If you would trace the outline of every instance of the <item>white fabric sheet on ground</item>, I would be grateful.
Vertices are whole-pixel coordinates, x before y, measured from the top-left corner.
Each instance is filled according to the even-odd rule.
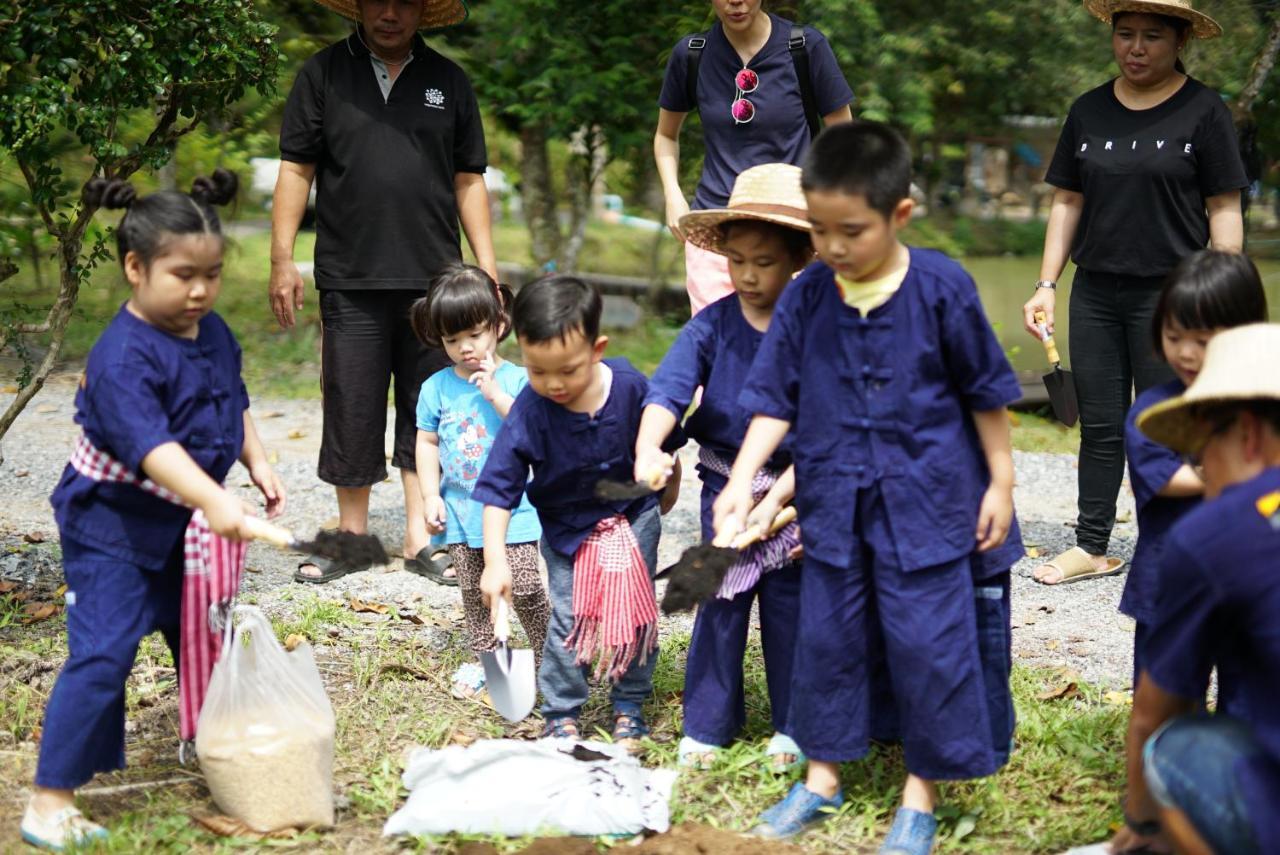
[[[411,792],[405,805],[386,821],[383,836],[402,834],[487,833],[515,836],[541,833],[585,836],[665,832],[670,826],[669,800],[677,774],[674,770],[649,770],[616,746],[598,742],[569,739],[546,739],[535,742],[512,740],[479,740],[468,747],[450,746],[439,750],[421,749],[412,753],[402,781]]]

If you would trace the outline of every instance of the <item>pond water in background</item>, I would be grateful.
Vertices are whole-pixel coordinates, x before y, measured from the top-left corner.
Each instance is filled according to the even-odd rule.
[[[1022,306],[1032,293],[1032,286],[1039,277],[1040,258],[1036,257],[1017,257],[1001,258],[985,257],[961,260],[964,266],[976,280],[985,309],[1015,369],[1041,372],[1047,370],[1047,363],[1042,346],[1024,331],[1022,321]],[[1070,367],[1067,309],[1074,266],[1069,265],[1059,283],[1057,299],[1055,339],[1066,366]],[[1280,322],[1280,261],[1258,261],[1266,291],[1272,320]]]

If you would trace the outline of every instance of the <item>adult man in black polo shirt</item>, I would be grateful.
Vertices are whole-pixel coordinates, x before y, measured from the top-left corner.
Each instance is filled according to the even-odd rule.
[[[400,468],[406,506],[405,567],[446,582],[433,567],[414,457],[416,399],[424,378],[448,364],[442,351],[425,349],[416,339],[408,323],[408,306],[425,292],[439,269],[460,258],[459,222],[480,265],[497,279],[485,185],[486,151],[480,116],[469,80],[458,66],[426,46],[417,31],[460,23],[467,15],[462,0],[319,0],[322,4],[360,22],[353,35],[311,57],[302,68],[287,101],[281,132],[282,163],[273,205],[270,302],[281,327],[290,328],[303,304],[304,285],[293,259],[294,244],[313,180],[317,187],[315,269],[323,331],[322,372],[324,426],[317,474],[337,489],[340,528],[355,532],[367,531],[370,487],[386,477],[384,446],[387,387],[394,376],[395,426],[393,465]],[[328,581],[362,568],[317,560],[299,567],[298,581]]]

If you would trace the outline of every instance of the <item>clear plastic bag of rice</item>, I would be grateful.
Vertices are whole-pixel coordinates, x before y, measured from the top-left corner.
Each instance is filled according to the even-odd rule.
[[[289,653],[280,645],[267,618],[256,606],[236,606],[219,660],[214,668],[197,725],[196,752],[214,800],[222,811],[258,832],[267,832],[292,827],[332,826],[334,819],[332,780],[335,719],[309,645],[304,643]]]

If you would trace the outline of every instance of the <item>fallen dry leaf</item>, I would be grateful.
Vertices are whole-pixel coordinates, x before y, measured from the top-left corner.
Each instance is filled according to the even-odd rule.
[[[287,435],[289,439],[298,439],[302,438],[306,436],[306,434],[303,430],[295,428],[290,430]]]
[[[64,583],[57,588],[55,592],[55,596],[60,598],[65,596],[65,595],[69,587]]]
[[[33,544],[43,543],[46,539],[45,535],[42,531],[36,530],[24,534],[23,538],[25,542]]]
[[[239,820],[220,814],[191,813],[190,817],[195,823],[214,834],[219,836],[241,838],[251,840],[261,840],[270,839],[275,840],[292,839],[298,835],[298,830],[293,828],[267,832],[258,832],[249,827]]]
[[[478,734],[473,731],[462,729],[464,730],[455,730],[451,735],[449,739],[449,743],[465,747],[470,745],[477,740]]]
[[[258,418],[267,419],[279,418],[285,415],[284,411],[273,410],[260,415]]]
[[[14,473],[16,478],[22,478],[30,476],[29,470],[20,470]]]
[[[48,403],[39,405],[35,408],[35,412],[39,414],[46,414],[56,412],[58,409],[57,405],[47,404]]]
[[[285,649],[291,652],[304,643],[308,643],[309,639],[305,635],[294,633],[287,635],[284,643]]]
[[[1055,651],[1059,649],[1062,643],[1057,639],[1049,639],[1046,643],[1046,648],[1051,651]]]
[[[390,608],[387,604],[365,601],[352,596],[348,602],[349,607],[355,612],[361,613],[389,614]]]
[[[414,612],[401,612],[399,615],[401,619],[413,624],[421,626],[425,624],[424,620],[421,616]]]
[[[273,450],[268,456],[268,462],[272,465],[276,465],[279,463],[279,459],[278,454]]]
[[[1113,691],[1106,692],[1103,696],[1104,702],[1111,705],[1122,706],[1128,706],[1132,705],[1132,696],[1126,691]]]
[[[32,602],[23,606],[22,611],[24,615],[22,622],[24,624],[29,624],[48,619],[58,614],[61,610],[59,606],[53,603],[41,602]]]
[[[10,384],[0,387],[0,392],[8,394],[14,394],[19,391],[18,386]]]
[[[1037,699],[1042,701],[1071,699],[1080,696],[1080,692],[1076,681],[1058,684],[1038,694]]]
[[[6,594],[11,592],[18,588],[18,583],[10,580],[0,580],[0,594]]]
[[[1033,559],[1040,557],[1040,550],[1036,547],[1026,547],[1025,552],[1026,556]]]

